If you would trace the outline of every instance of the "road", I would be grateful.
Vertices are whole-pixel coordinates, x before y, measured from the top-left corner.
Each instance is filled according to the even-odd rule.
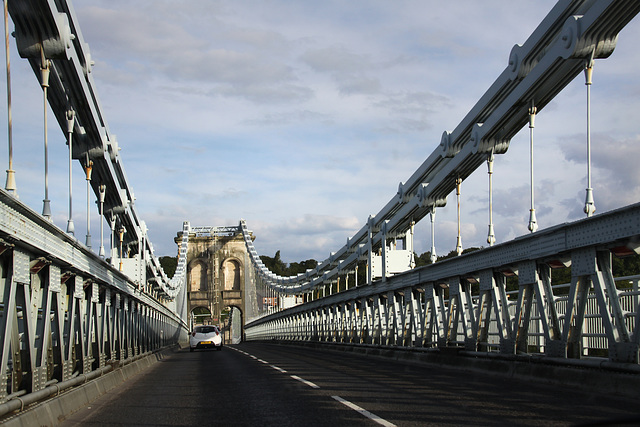
[[[255,343],[244,343],[225,347],[222,351],[208,350],[195,352],[183,351],[159,362],[115,392],[109,393],[86,408],[70,416],[61,426],[118,426],[127,425],[180,426],[203,425],[265,426],[452,425],[588,425],[604,423],[640,423],[640,411],[637,401],[586,393],[579,390],[447,369],[418,366],[356,355],[321,351],[300,347]]]

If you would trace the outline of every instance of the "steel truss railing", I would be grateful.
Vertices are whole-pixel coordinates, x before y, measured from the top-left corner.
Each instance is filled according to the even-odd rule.
[[[506,68],[453,131],[443,133],[440,144],[406,182],[399,185],[398,193],[343,246],[313,269],[293,277],[281,277],[269,271],[261,262],[243,220],[240,225],[257,274],[267,286],[279,293],[288,294],[300,294],[336,281],[338,277],[354,271],[360,261],[366,261],[368,282],[375,278],[372,270],[374,254],[380,252],[383,279],[397,272],[387,268],[395,256],[390,244],[399,238],[405,240],[405,249],[412,251],[412,235],[413,225],[446,203],[447,196],[455,190],[458,183],[495,155],[506,153],[512,138],[529,122],[532,105],[538,113],[595,59],[608,57],[615,49],[618,33],[640,12],[640,2],[633,0],[560,0],[553,8],[523,45],[514,45]],[[411,268],[410,259],[403,270]]]
[[[278,339],[297,341],[334,342],[439,349],[458,345],[470,351],[530,354],[529,337],[542,335],[543,345],[535,350],[549,357],[580,358],[584,355],[585,322],[595,318],[604,331],[609,361],[637,364],[640,341],[638,291],[617,290],[610,261],[613,254],[624,256],[635,254],[640,246],[640,203],[625,208],[545,230],[512,241],[413,270],[369,285],[354,288],[270,315],[246,325],[246,340]],[[571,267],[571,282],[567,296],[556,295],[551,287],[551,267]],[[506,292],[506,279],[510,276],[516,277],[518,284],[517,299],[510,299]],[[588,312],[589,294],[595,295],[594,312]],[[490,325],[496,329],[497,343],[490,338]],[[539,332],[531,327],[534,320],[541,327]],[[560,312],[558,305],[561,298],[566,306]],[[515,303],[515,312],[508,307]]]
[[[0,190],[0,341],[0,404],[25,394],[29,396],[41,392],[52,384],[69,385],[75,376],[82,375],[89,378],[97,372],[103,372],[108,367],[186,339],[188,331],[179,309],[170,309],[143,288],[51,223],[4,191]]]

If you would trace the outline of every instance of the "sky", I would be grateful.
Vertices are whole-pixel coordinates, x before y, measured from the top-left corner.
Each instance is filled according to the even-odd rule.
[[[443,130],[452,131],[507,65],[512,46],[525,41],[556,2],[546,0],[374,1],[197,0],[81,0],[73,4],[94,64],[92,73],[110,132],[117,135],[122,161],[136,198],[135,203],[158,256],[177,254],[174,239],[186,220],[193,226],[236,225],[242,217],[255,235],[259,254],[273,256],[278,249],[285,262],[327,258],[395,196],[400,182],[405,182],[439,144]],[[621,31],[615,51],[608,59],[595,61],[592,91],[592,169],[596,214],[640,201],[640,132],[637,119],[640,109],[639,51],[633,43],[640,39],[640,24],[637,18]],[[534,146],[536,215],[540,229],[583,218],[586,178],[586,91],[582,74],[537,115]],[[19,199],[41,212],[44,187],[42,90],[28,64],[11,46],[14,163]],[[528,127],[511,140],[508,152],[495,158],[493,215],[497,244],[527,233],[530,199]],[[462,184],[462,246],[487,246],[488,182],[486,167],[481,167]],[[68,211],[68,180],[66,140],[49,112],[50,197],[54,223],[66,230]],[[457,232],[456,201],[454,193],[436,215],[436,251],[440,256],[455,249]],[[77,238],[83,242],[86,231],[86,183],[79,163],[73,169],[73,212]],[[415,252],[430,251],[431,235],[428,217],[416,226]],[[91,230],[93,249],[99,246],[99,219],[92,195]],[[6,118],[6,102],[0,102],[0,118]],[[6,119],[1,119],[0,135],[6,135]],[[5,85],[1,85],[0,99],[6,99]],[[1,150],[0,161],[7,162],[6,150]]]

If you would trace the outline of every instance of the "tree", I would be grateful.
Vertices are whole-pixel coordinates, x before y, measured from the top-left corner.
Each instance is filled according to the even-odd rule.
[[[640,255],[633,255],[620,258],[613,255],[612,265],[613,273],[615,277],[622,277],[635,275],[640,274]]]
[[[160,256],[162,257],[159,257],[159,261],[166,275],[170,278],[172,278],[174,274],[177,267],[177,257],[164,256]]]
[[[301,273],[305,273],[309,269],[314,269],[318,264],[317,260],[311,259],[307,259],[309,260],[299,262],[299,263],[294,262],[289,264],[288,271],[288,276],[294,276]]]
[[[415,263],[416,268],[432,264],[431,259],[431,252],[430,251],[426,252],[425,252],[420,255],[418,255],[414,253],[414,257]]]
[[[287,269],[287,265],[281,260],[280,255],[280,250],[278,250],[273,257],[265,256],[267,255],[260,256],[261,259],[266,268],[270,270],[273,273],[280,276],[284,276]]]
[[[298,262],[294,262],[288,265],[281,260],[279,249],[272,258],[265,255],[260,256],[263,263],[269,270],[275,274],[285,277],[292,276],[305,272],[309,269],[314,269],[319,263],[313,259],[309,259],[305,261]]]

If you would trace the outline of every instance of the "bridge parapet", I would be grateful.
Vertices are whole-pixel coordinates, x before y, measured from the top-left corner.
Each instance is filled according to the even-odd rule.
[[[112,364],[118,364],[166,346],[186,341],[188,331],[180,305],[184,298],[177,294],[177,298],[170,300],[158,288],[134,281],[43,217],[0,189],[0,321],[0,405],[13,397],[39,392],[54,383],[71,384],[71,379],[80,374],[92,377],[101,373]]]
[[[359,286],[264,317],[246,325],[247,340],[279,339],[283,340],[439,349],[457,348],[475,352],[514,355],[540,354],[549,358],[580,359],[603,356],[616,363],[638,365],[640,341],[639,277],[631,278],[632,288],[618,286],[612,272],[611,256],[636,254],[640,252],[640,203],[612,212],[555,227],[505,243],[403,273],[369,285]],[[551,268],[571,267],[571,282],[563,289],[551,288]],[[507,292],[507,277],[517,278],[517,291]]]

